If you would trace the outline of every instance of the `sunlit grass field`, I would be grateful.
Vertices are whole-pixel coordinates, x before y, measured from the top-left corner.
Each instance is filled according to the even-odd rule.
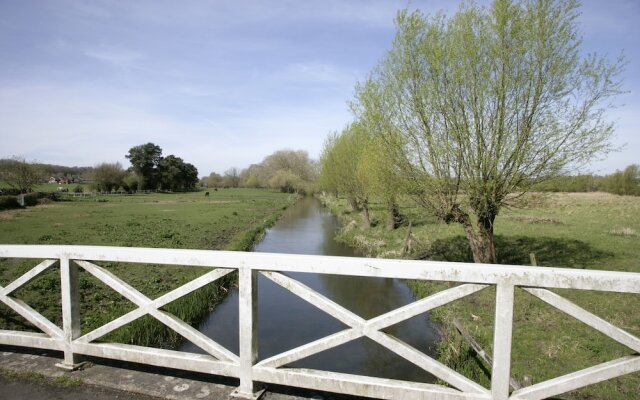
[[[141,194],[129,196],[103,196],[80,198],[71,198],[67,201],[53,202],[47,201],[36,207],[0,212],[0,244],[62,244],[205,249],[249,250],[265,229],[275,222],[285,208],[296,200],[293,196],[273,191],[254,189],[220,189],[205,197],[204,192],[165,194]],[[205,273],[205,268],[101,263],[115,274],[146,295],[155,298]],[[87,332],[133,309],[133,304],[85,272],[81,272],[80,285],[83,332]],[[61,324],[59,269],[56,265],[13,294],[57,324]],[[218,284],[210,285],[171,303],[164,308],[190,323],[196,323],[221,299],[234,278],[229,275]],[[147,316],[114,332],[108,339],[114,341],[168,347],[175,346],[181,339]],[[0,285],[5,285],[37,264],[38,260],[6,260],[0,260]],[[27,322],[0,304],[0,328],[21,330],[33,328]]]
[[[496,244],[499,262],[504,264],[531,265],[530,254],[534,252],[538,265],[560,267],[640,272],[640,197],[619,196],[602,193],[531,194],[516,207],[502,210],[495,224]],[[517,288],[514,320],[512,374],[520,382],[539,382],[631,354],[632,351],[523,291]],[[440,359],[467,376],[488,386],[490,368],[477,358],[453,328],[451,321],[457,317],[490,355],[492,351],[495,289],[491,288],[434,310],[431,315],[441,323],[444,334],[439,353]],[[425,214],[423,210],[406,201],[402,210],[407,220],[412,220],[412,251],[406,258],[472,262],[472,256],[460,225],[446,225]],[[373,204],[372,217],[379,225],[363,230],[360,215],[352,213],[344,200],[326,199],[328,205],[342,220],[346,226],[337,237],[368,255],[395,258],[400,257],[407,231],[407,225],[392,232],[384,230],[384,217],[381,205]],[[635,295],[569,290],[560,290],[556,292],[619,327],[640,337],[640,299]],[[556,397],[563,399],[637,399],[640,392],[640,372]],[[425,297],[451,285],[415,281],[410,284],[417,297]]]

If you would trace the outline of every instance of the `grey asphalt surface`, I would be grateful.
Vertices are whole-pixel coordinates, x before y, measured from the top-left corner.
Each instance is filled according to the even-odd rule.
[[[0,376],[0,399],[7,400],[65,400],[69,399],[80,400],[111,400],[115,399],[128,400],[158,400],[158,398],[132,393],[107,389],[90,385],[81,385],[67,388],[29,379],[11,378]]]

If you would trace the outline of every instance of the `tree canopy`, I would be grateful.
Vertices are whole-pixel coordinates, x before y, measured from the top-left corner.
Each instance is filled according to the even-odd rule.
[[[158,188],[160,176],[158,170],[158,165],[162,157],[162,150],[159,146],[152,143],[146,143],[146,144],[135,146],[131,148],[126,156],[130,161],[133,172],[140,176],[142,181],[140,185],[140,189],[156,189]]]
[[[174,155],[163,157],[161,147],[152,143],[146,143],[146,144],[135,146],[131,148],[126,156],[131,162],[131,170],[141,179],[138,185],[140,189],[149,190],[154,190],[159,189],[177,191],[185,191],[194,189],[198,181],[198,172],[195,166]]]
[[[7,183],[11,187],[17,190],[21,193],[28,193],[32,191],[33,187],[39,183],[42,179],[42,172],[35,163],[29,163],[23,158],[16,156],[9,160],[3,160],[2,167],[0,171],[0,179]]]
[[[122,167],[121,163],[102,163],[94,167],[92,174],[93,184],[98,191],[110,192],[119,189],[122,185],[127,173]]]
[[[158,162],[158,171],[160,179],[160,185],[163,190],[182,191],[193,190],[198,182],[198,173],[196,167],[189,163],[185,163],[182,158],[171,155],[163,158]]]
[[[353,123],[348,126],[339,134],[330,135],[325,142],[320,161],[320,186],[324,189],[345,196],[348,200],[353,210],[362,211],[365,226],[370,226],[368,205],[371,187],[370,176],[363,166],[367,155],[365,151],[368,147],[370,138],[367,132],[360,123]]]
[[[419,11],[400,11],[396,17],[397,32],[391,49],[365,82],[357,86],[353,107],[356,116],[367,129],[383,141],[387,155],[402,178],[403,186],[421,205],[444,221],[462,224],[476,262],[497,262],[493,236],[494,222],[499,210],[513,198],[513,194],[522,193],[536,183],[585,164],[595,156],[609,151],[614,126],[605,117],[611,99],[622,91],[618,77],[623,65],[622,58],[613,62],[596,55],[583,56],[577,21],[579,10],[577,1],[536,0],[520,2],[497,0],[488,8],[466,3],[450,19],[441,14],[426,16]]]

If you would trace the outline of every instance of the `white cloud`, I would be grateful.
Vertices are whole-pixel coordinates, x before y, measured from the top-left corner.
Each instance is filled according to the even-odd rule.
[[[271,78],[281,81],[296,83],[315,84],[338,84],[342,85],[346,84],[352,87],[358,78],[355,72],[351,73],[345,70],[341,69],[334,65],[323,63],[305,62],[300,62],[287,65],[280,71],[275,73]]]
[[[13,8],[0,5],[0,27],[5,33],[21,27],[9,42],[0,40],[0,51],[11,56],[0,61],[0,138],[2,157],[16,154],[50,163],[91,165],[103,161],[119,161],[127,165],[124,155],[131,146],[150,141],[196,165],[202,175],[214,170],[221,172],[230,166],[244,167],[283,147],[308,150],[312,157],[317,157],[327,132],[341,129],[350,118],[345,102],[351,98],[354,83],[363,77],[390,44],[396,10],[408,6],[430,14],[444,8],[449,15],[458,8],[458,2],[439,0],[413,0],[409,3],[381,0],[274,1],[246,0],[197,1],[143,0],[132,2],[62,0],[54,5],[46,2],[34,7],[16,1]],[[631,1],[602,5],[590,0],[584,5],[586,42],[593,31],[598,37],[620,36],[607,44],[615,50],[624,44],[630,53],[626,90],[638,88],[638,58],[633,34],[619,34],[619,28],[634,33],[638,28],[628,22],[638,16],[638,7]],[[626,149],[599,165],[609,171],[637,161],[638,104],[629,104],[611,117],[621,119],[616,144],[629,143]],[[601,42],[592,45],[600,52]],[[35,19],[44,23],[30,25]]]
[[[232,166],[243,167],[259,162],[267,155],[278,149],[291,148],[307,150],[312,157],[317,157],[326,134],[337,127],[341,127],[349,117],[342,105],[330,103],[320,107],[294,106],[280,107],[265,105],[251,112],[230,114],[223,119],[201,118],[182,119],[153,111],[145,96],[109,96],[84,90],[53,86],[30,86],[26,87],[0,88],[0,139],[7,154],[0,154],[0,158],[15,155],[50,163],[65,165],[94,165],[102,161],[128,163],[124,156],[130,147],[152,141],[162,147],[165,154],[176,154],[197,167],[201,176],[214,170],[220,172]]]
[[[93,49],[86,49],[83,53],[90,58],[110,64],[120,68],[128,68],[134,66],[136,62],[142,59],[143,55],[137,51],[111,46],[101,46]]]

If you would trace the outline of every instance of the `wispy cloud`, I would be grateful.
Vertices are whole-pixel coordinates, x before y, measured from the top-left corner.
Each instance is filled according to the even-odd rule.
[[[355,83],[358,75],[354,72],[350,72],[335,65],[325,63],[305,62],[298,62],[287,65],[280,71],[276,72],[273,76],[274,79],[285,81],[298,83],[319,84],[347,84],[351,86]]]
[[[319,109],[302,105],[295,107],[283,107],[265,104],[249,113],[228,114],[223,121],[205,115],[198,118],[182,119],[155,111],[148,101],[135,96],[120,96],[55,86],[28,86],[24,87],[0,88],[0,137],[5,151],[10,148],[10,153],[0,154],[0,158],[16,154],[41,161],[60,164],[91,165],[104,161],[118,161],[125,165],[129,165],[124,156],[130,147],[150,141],[160,145],[166,153],[179,155],[196,165],[202,176],[213,170],[221,172],[232,166],[243,167],[261,160],[276,149],[290,147],[308,150],[313,157],[317,157],[326,134],[348,117],[343,106],[331,104]]]
[[[354,83],[365,76],[389,48],[394,34],[393,19],[400,7],[418,8],[428,14],[443,8],[449,15],[459,7],[456,0],[417,0],[405,1],[369,0],[283,1],[242,0],[199,1],[143,0],[114,2],[110,0],[37,2],[0,0],[0,144],[0,157],[19,154],[46,162],[90,165],[104,161],[119,161],[126,165],[124,154],[131,146],[148,141],[156,142],[168,153],[174,153],[195,164],[202,174],[257,162],[280,147],[307,149],[312,157],[317,157],[327,132],[341,129],[351,118],[345,103],[352,95]],[[617,54],[624,47],[629,60],[624,88],[631,91],[624,112],[611,116],[620,120],[617,143],[629,143],[628,148],[603,164],[605,169],[623,168],[622,163],[637,162],[638,96],[640,85],[640,51],[635,41],[639,31],[640,6],[633,0],[612,0],[604,4],[585,0],[583,17],[586,47],[601,53]],[[476,0],[482,5],[490,0]]]
[[[139,52],[127,49],[115,47],[116,46],[102,46],[95,48],[87,49],[83,52],[86,56],[99,61],[107,63],[120,68],[128,68],[134,66],[138,60],[143,59],[143,55]]]

